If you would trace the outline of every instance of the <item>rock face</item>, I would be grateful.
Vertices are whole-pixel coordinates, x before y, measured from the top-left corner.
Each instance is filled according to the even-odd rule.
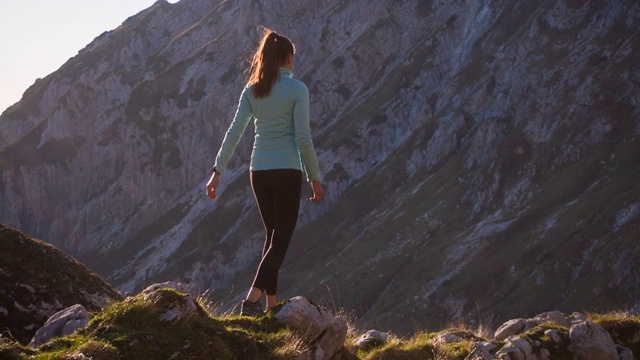
[[[61,310],[78,304],[88,311],[99,311],[111,301],[119,300],[123,297],[107,283],[81,263],[49,244],[26,235],[21,232],[0,223],[0,329],[9,331],[14,338],[24,344],[28,343],[36,332],[51,316]]]
[[[219,198],[213,204],[202,194],[212,163],[245,82],[243,61],[258,39],[258,25],[268,25],[296,42],[295,76],[310,86],[313,135],[324,176],[326,198],[322,204],[302,204],[299,225],[281,273],[282,291],[321,299],[330,291],[366,325],[374,322],[403,333],[414,327],[403,317],[409,310],[421,328],[437,327],[443,322],[495,313],[499,322],[547,309],[640,308],[640,243],[640,70],[639,3],[632,1],[475,1],[450,2],[395,0],[369,2],[319,1],[232,1],[181,0],[174,5],[162,0],[100,36],[54,73],[34,83],[19,102],[0,115],[0,220],[50,242],[81,260],[122,291],[138,291],[155,282],[173,279],[207,288],[244,293],[261,250],[262,230],[246,178],[252,135],[249,128],[223,180]]]

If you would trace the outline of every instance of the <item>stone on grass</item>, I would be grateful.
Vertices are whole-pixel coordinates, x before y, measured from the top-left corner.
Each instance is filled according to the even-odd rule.
[[[571,326],[569,336],[571,341],[570,350],[578,360],[619,360],[619,358],[615,343],[608,332],[599,325],[589,321],[583,321]]]
[[[172,323],[177,323],[183,320],[188,321],[198,317],[206,317],[204,310],[199,306],[191,295],[166,289],[166,287],[160,287],[153,285],[143,290],[141,294],[144,300],[157,307],[161,310],[160,320]]]
[[[36,333],[29,344],[32,347],[37,347],[47,342],[53,338],[68,335],[73,333],[78,329],[84,326],[90,321],[91,317],[83,306],[79,304],[77,304],[62,310],[52,315]]]
[[[369,330],[354,341],[354,345],[358,348],[366,351],[376,347],[383,346],[388,340],[390,334],[383,332],[375,330]]]
[[[513,335],[519,334],[526,329],[526,324],[524,319],[519,318],[517,319],[513,319],[506,322],[497,329],[495,333],[495,340],[502,341]]]
[[[307,346],[307,351],[300,357],[304,359],[321,360],[329,360],[343,348],[346,337],[347,329],[346,321],[334,316],[325,308],[312,303],[303,297],[299,296],[291,299],[274,315],[275,319],[284,324],[299,334]]]

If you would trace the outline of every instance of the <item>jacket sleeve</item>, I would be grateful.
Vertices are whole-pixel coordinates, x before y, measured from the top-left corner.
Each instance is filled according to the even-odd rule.
[[[295,133],[295,138],[304,169],[307,177],[307,181],[320,180],[320,173],[318,159],[313,145],[310,128],[309,111],[309,92],[307,87],[302,82],[294,105],[293,114]]]
[[[226,169],[229,161],[234,152],[237,145],[241,139],[244,132],[250,120],[253,116],[253,112],[248,98],[250,90],[250,86],[246,86],[241,95],[235,115],[226,133],[220,148],[216,157],[215,164],[216,171],[218,171],[221,175]]]

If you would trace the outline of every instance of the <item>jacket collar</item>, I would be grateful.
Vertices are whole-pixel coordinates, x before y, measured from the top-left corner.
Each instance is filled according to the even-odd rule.
[[[293,74],[293,72],[289,69],[284,67],[280,67],[279,70],[280,70],[280,74],[281,76],[285,76],[291,78],[292,78]]]

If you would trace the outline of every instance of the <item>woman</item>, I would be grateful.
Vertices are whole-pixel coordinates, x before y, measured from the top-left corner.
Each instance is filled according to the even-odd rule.
[[[250,165],[250,182],[266,232],[266,237],[260,262],[251,288],[241,305],[241,314],[253,316],[263,314],[265,310],[260,303],[261,296],[266,293],[266,311],[277,304],[276,294],[279,269],[283,261],[297,221],[301,192],[303,168],[313,193],[312,201],[319,201],[323,198],[318,161],[310,134],[309,117],[309,93],[305,83],[292,78],[294,46],[290,40],[266,28],[263,37],[252,59],[248,82],[241,95],[234,118],[227,131],[216,158],[212,176],[206,186],[206,194],[215,200],[217,187],[230,159],[250,120],[254,118],[255,136]]]

